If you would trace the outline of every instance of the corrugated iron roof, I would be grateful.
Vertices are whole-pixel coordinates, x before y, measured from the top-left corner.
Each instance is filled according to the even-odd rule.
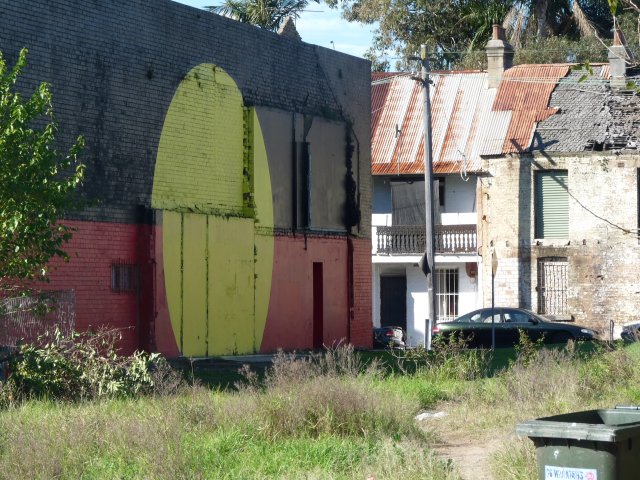
[[[487,73],[466,72],[462,73],[432,74],[431,100],[432,108],[432,145],[434,172],[439,174],[481,170],[480,154],[486,150],[477,143],[487,141],[491,130],[490,114],[496,91],[486,89]],[[407,76],[390,75],[386,77],[375,77],[372,89],[372,172],[379,175],[400,174],[424,174],[424,142],[422,89],[420,83]],[[504,136],[498,144],[504,144]]]
[[[513,67],[505,72],[498,89],[488,89],[487,74],[480,72],[463,72],[433,73],[431,91],[433,169],[436,174],[481,171],[481,155],[494,155],[529,150],[536,125],[557,111],[547,105],[558,80],[568,74],[570,66],[566,65],[526,65]],[[374,74],[372,89],[372,174],[377,175],[404,174],[424,174],[424,139],[422,87],[406,74]]]
[[[536,124],[557,112],[557,108],[549,108],[549,101],[552,93],[560,79],[567,75],[570,68],[568,64],[558,65],[522,65],[513,67],[505,71],[499,86],[493,110],[498,111],[512,111],[511,121],[506,135],[502,153],[513,153],[529,150]]]

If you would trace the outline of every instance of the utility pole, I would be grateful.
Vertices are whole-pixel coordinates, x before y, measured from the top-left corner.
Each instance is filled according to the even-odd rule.
[[[425,224],[426,228],[425,245],[425,258],[428,267],[423,269],[426,275],[427,299],[429,314],[426,324],[425,339],[424,345],[427,350],[431,350],[432,330],[436,320],[436,292],[434,279],[435,271],[435,222],[433,186],[434,181],[433,174],[432,145],[431,116],[429,66],[429,60],[427,56],[427,46],[422,44],[420,57],[410,57],[411,60],[419,60],[421,64],[421,81],[423,89],[423,107],[424,154],[425,198]]]

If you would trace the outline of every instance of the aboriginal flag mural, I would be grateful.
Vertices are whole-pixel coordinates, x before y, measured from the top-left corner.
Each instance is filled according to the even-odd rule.
[[[370,190],[370,109],[369,62],[285,37],[169,1],[107,0],[87,11],[80,0],[60,2],[0,0],[4,18],[0,44],[10,63],[22,46],[29,48],[29,66],[20,87],[28,91],[43,80],[51,84],[62,149],[79,134],[85,136],[87,176],[82,193],[89,202],[82,212],[70,212],[63,221],[77,229],[67,248],[70,262],[53,261],[48,289],[73,290],[78,329],[105,327],[121,329],[125,352],[141,348],[176,356],[203,356],[323,347],[346,341],[364,347],[371,343]]]

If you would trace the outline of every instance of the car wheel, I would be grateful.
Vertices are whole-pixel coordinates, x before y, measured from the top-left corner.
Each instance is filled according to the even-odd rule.
[[[556,332],[551,338],[551,343],[566,343],[570,340],[573,340],[573,336],[570,334],[566,332]]]

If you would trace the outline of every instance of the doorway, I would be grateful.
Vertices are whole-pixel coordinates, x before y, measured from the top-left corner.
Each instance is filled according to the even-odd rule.
[[[323,346],[323,264],[320,262],[314,262],[313,265],[313,349],[321,349]]]
[[[381,303],[380,316],[380,326],[401,326],[406,332],[406,276],[380,276],[380,299]]]

